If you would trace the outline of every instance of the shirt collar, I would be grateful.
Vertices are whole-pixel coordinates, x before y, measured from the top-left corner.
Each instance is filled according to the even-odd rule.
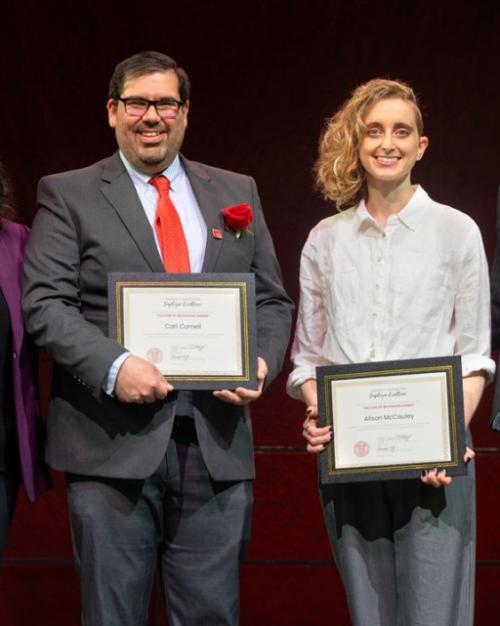
[[[411,230],[416,230],[422,218],[422,211],[428,197],[424,189],[419,185],[417,185],[415,192],[407,203],[399,213],[394,215],[400,222]],[[376,225],[376,222],[367,209],[364,199],[362,199],[356,209],[356,213],[358,221],[358,229],[360,230],[370,225]]]
[[[173,162],[164,170],[156,175],[162,175],[168,178],[170,182],[170,186],[174,191],[176,183],[182,174],[182,166],[178,153]],[[120,157],[126,169],[133,181],[141,183],[145,185],[149,184],[149,180],[151,179],[151,175],[142,173],[132,166],[121,150],[119,152]]]

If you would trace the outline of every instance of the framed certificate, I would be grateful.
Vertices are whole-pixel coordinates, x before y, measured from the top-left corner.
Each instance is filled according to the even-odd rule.
[[[131,353],[152,362],[177,389],[234,389],[238,387],[257,389],[256,368],[256,312],[254,274],[216,274],[110,273],[108,277],[109,321],[110,334]]]
[[[361,481],[417,477],[423,469],[444,468],[451,475],[466,474],[466,466],[464,462],[465,444],[461,357],[448,357],[329,366],[317,368],[319,424],[333,426],[333,437],[325,452],[319,456],[321,483]]]

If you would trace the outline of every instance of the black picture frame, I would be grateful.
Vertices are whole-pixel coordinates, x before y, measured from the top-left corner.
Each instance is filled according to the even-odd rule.
[[[144,288],[162,290],[167,298],[169,294],[186,292],[189,298],[189,289],[214,289],[235,290],[239,295],[240,324],[239,326],[241,343],[240,350],[241,359],[240,368],[236,374],[204,374],[194,371],[190,373],[169,373],[168,366],[162,368],[163,373],[175,389],[204,390],[227,389],[233,390],[238,387],[257,389],[256,304],[254,275],[250,273],[208,273],[186,274],[151,273],[109,273],[108,282],[109,335],[127,348],[124,335],[127,322],[127,312],[123,301],[128,288],[139,289]],[[144,354],[136,354],[144,358],[149,358]],[[169,331],[165,331],[166,337]]]
[[[445,374],[446,388],[446,397],[450,459],[386,464],[375,464],[371,463],[361,467],[339,467],[335,457],[335,445],[342,445],[342,441],[335,441],[340,435],[333,430],[333,438],[319,458],[321,484],[345,482],[414,478],[420,476],[422,470],[435,468],[444,469],[450,476],[467,474],[467,468],[464,461],[465,445],[465,433],[461,358],[456,356],[419,359],[413,359],[355,364],[325,366],[317,368],[317,379],[319,422],[321,426],[334,426],[334,418],[332,409],[335,381],[360,380],[366,379],[368,385],[376,382],[379,377],[385,379],[392,376],[417,376],[441,372]],[[337,415],[336,419],[349,419],[348,415],[343,416]],[[380,422],[384,423],[383,414]]]

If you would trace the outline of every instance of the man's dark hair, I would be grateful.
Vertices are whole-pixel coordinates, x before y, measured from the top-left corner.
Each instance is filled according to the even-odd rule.
[[[12,189],[5,168],[0,161],[0,229],[1,225],[2,219],[10,219],[14,218],[15,214]]]
[[[116,67],[110,81],[108,95],[110,99],[116,100],[121,97],[124,85],[127,80],[133,77],[137,77],[157,72],[162,72],[170,70],[175,72],[178,78],[180,100],[184,102],[189,99],[190,91],[190,82],[185,70],[179,67],[173,59],[166,55],[155,51],[144,51],[136,54],[120,62]]]

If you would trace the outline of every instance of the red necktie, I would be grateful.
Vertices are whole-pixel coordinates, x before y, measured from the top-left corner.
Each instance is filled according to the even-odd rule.
[[[169,179],[164,176],[155,176],[149,180],[149,184],[152,184],[158,190],[158,200],[155,221],[155,229],[159,242],[164,265],[167,272],[174,273],[190,273],[189,253],[182,225],[178,214],[169,194],[170,183]]]

